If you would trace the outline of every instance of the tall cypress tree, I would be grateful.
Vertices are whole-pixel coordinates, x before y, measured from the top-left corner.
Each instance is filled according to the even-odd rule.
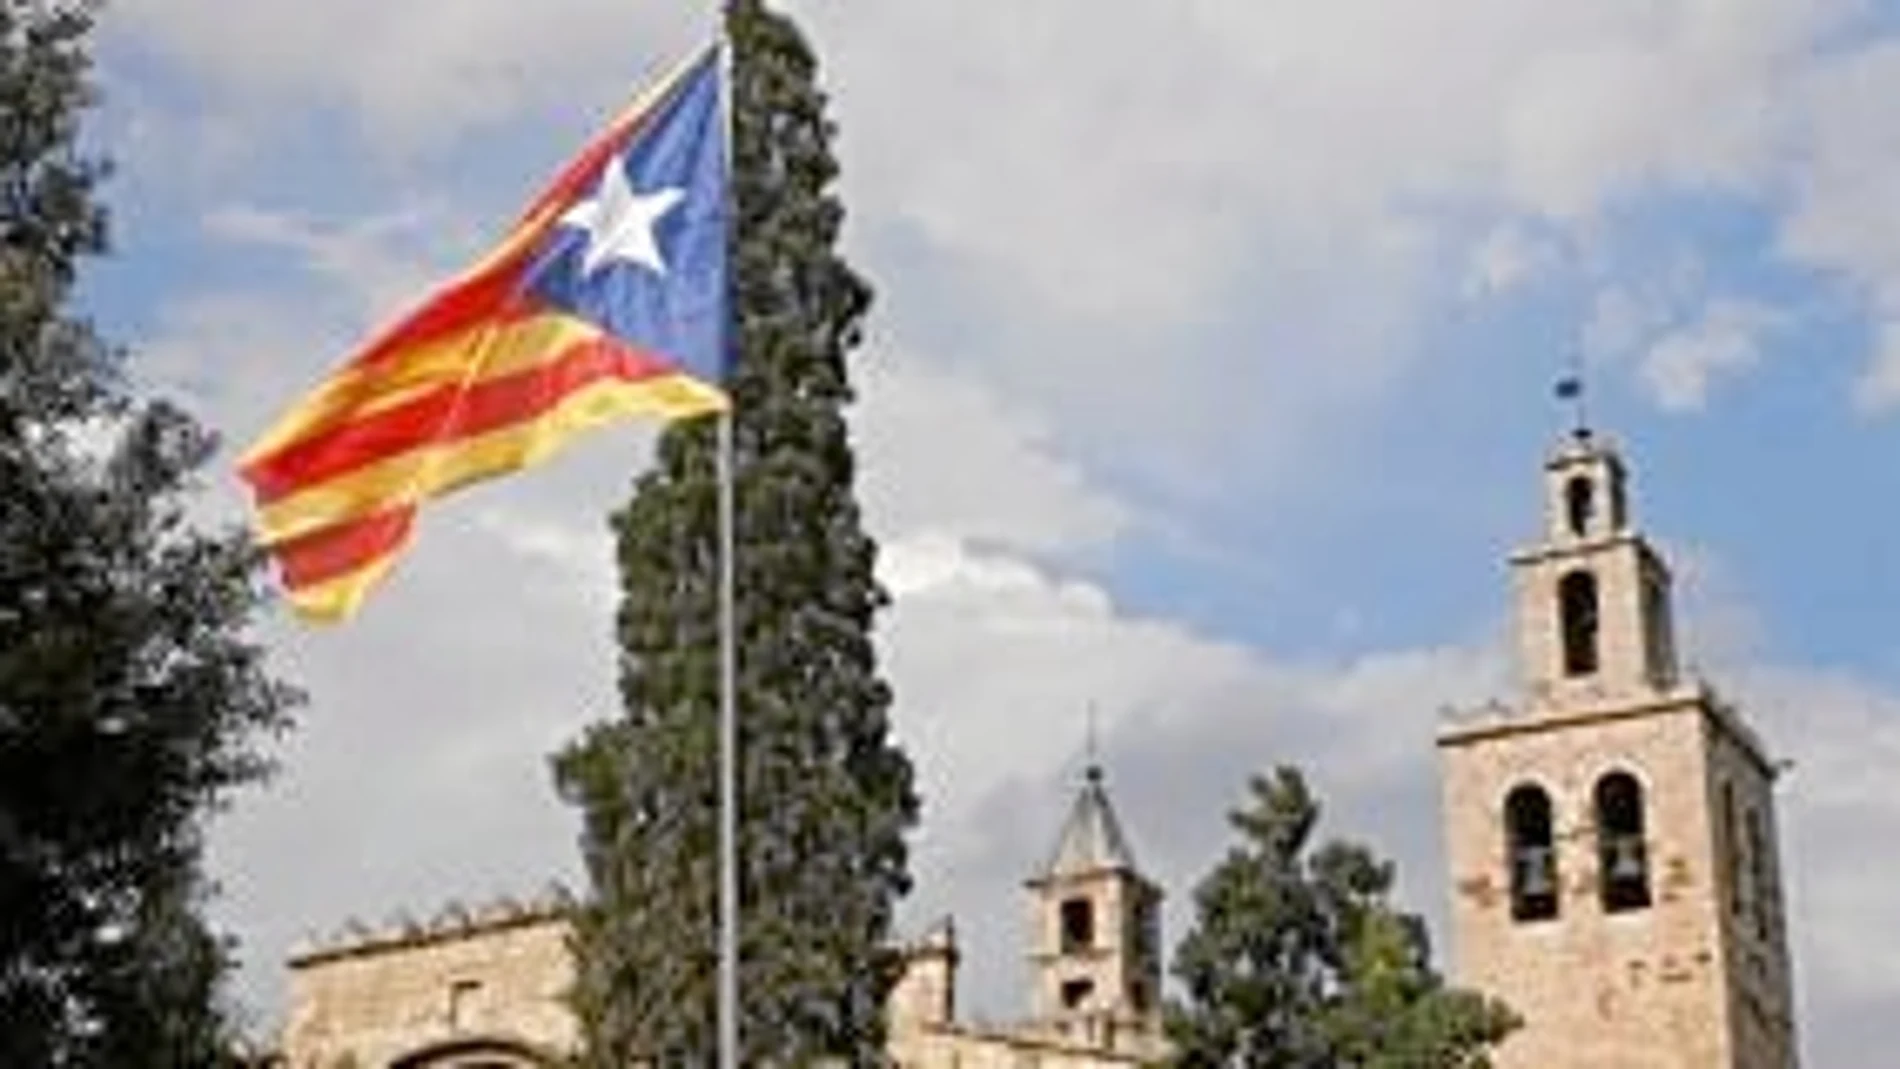
[[[882,1008],[895,971],[888,944],[895,902],[909,888],[905,834],[917,817],[910,762],[890,738],[890,691],[877,672],[871,629],[886,596],[874,578],[875,545],[862,527],[845,408],[852,398],[845,357],[857,344],[872,293],[835,251],[844,212],[830,187],[837,173],[813,51],[792,22],[757,0],[735,0],[726,13],[734,54],[735,299],[739,341],[735,433],[739,660],[742,1052],[743,1064],[876,1063],[883,1054]],[[618,1068],[645,1056],[669,1064],[709,1064],[715,1044],[717,854],[717,530],[714,427],[701,421],[665,431],[655,469],[639,478],[631,502],[614,516],[623,594],[618,616],[624,716],[592,728],[554,760],[561,792],[584,812],[583,849],[594,892],[576,920],[578,976],[575,998],[591,1065]]]
[[[264,774],[259,738],[282,725],[295,695],[265,674],[261,650],[245,636],[262,594],[258,560],[242,532],[203,533],[185,518],[196,475],[213,451],[213,438],[180,409],[133,399],[122,382],[118,358],[67,306],[80,263],[105,249],[105,220],[95,192],[104,167],[75,147],[80,119],[90,99],[87,46],[93,4],[6,0],[0,9],[0,1066],[182,1067],[218,1064],[229,1029],[216,997],[228,955],[202,918],[204,815],[231,789]]]

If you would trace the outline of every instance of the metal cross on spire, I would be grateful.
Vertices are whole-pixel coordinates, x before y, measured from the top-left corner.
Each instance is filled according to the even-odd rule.
[[[1098,718],[1096,703],[1092,700],[1086,705],[1085,766],[1085,775],[1090,782],[1097,782],[1103,777],[1099,757]]]

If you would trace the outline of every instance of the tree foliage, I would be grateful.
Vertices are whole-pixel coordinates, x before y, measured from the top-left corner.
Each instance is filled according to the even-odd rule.
[[[267,771],[256,744],[284,723],[296,695],[266,675],[261,650],[244,637],[262,596],[259,562],[241,532],[201,533],[184,515],[214,439],[180,409],[131,398],[112,352],[67,307],[81,262],[105,250],[106,220],[95,194],[105,168],[77,147],[79,124],[90,99],[88,43],[92,5],[10,0],[0,5],[0,1065],[165,1067],[213,1064],[222,1058],[229,1027],[220,1010],[217,985],[228,967],[225,948],[203,921],[202,822],[228,791]]]
[[[872,294],[834,250],[844,210],[829,188],[837,173],[814,54],[792,22],[755,0],[737,0],[726,15],[734,53],[735,296],[740,355],[734,384],[739,658],[742,1060],[747,1065],[879,1062],[883,1053],[882,1007],[896,967],[887,947],[895,901],[909,888],[905,834],[917,816],[910,762],[890,739],[889,689],[877,672],[870,629],[887,597],[873,577],[875,545],[862,528],[845,408],[852,398],[846,365]],[[663,434],[656,469],[639,478],[631,501],[614,518],[622,586],[618,623],[624,716],[592,728],[554,761],[559,787],[584,813],[583,848],[594,894],[577,920],[578,979],[575,1000],[592,1065],[620,1067],[641,1056],[673,1064],[710,1064],[714,1047],[716,969],[717,563],[714,427],[702,422],[672,426]]]
[[[1489,1052],[1517,1023],[1507,1006],[1477,994],[1448,988],[1431,966],[1427,932],[1421,917],[1399,910],[1390,900],[1395,868],[1360,845],[1335,841],[1311,848],[1321,809],[1297,770],[1285,767],[1251,781],[1249,805],[1229,817],[1241,840],[1195,889],[1195,925],[1178,946],[1172,968],[1183,995],[1168,1006],[1167,1030],[1183,1069],[1242,1067],[1249,1069],[1462,1069],[1489,1066]]]

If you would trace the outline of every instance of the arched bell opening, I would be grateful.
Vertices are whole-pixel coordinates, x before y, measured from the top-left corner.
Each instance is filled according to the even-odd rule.
[[[1555,918],[1558,914],[1559,898],[1551,803],[1548,795],[1540,786],[1525,784],[1514,788],[1507,796],[1504,808],[1511,911],[1514,921],[1530,921]]]
[[[1579,570],[1564,575],[1558,585],[1558,604],[1561,633],[1564,673],[1569,676],[1580,676],[1594,673],[1599,667],[1599,604],[1597,580],[1591,572]]]
[[[1606,912],[1622,912],[1645,908],[1652,903],[1646,843],[1643,789],[1636,778],[1628,772],[1619,771],[1607,774],[1598,781],[1593,795],[1598,841],[1601,901]]]

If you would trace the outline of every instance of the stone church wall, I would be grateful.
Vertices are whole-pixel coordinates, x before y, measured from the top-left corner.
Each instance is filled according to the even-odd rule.
[[[562,900],[528,905],[503,904],[474,914],[454,909],[427,925],[403,924],[383,932],[354,932],[329,946],[299,954],[290,962],[290,1010],[282,1045],[284,1069],[434,1069],[475,1064],[498,1069],[573,1050],[576,1026],[562,998],[573,973]]]

